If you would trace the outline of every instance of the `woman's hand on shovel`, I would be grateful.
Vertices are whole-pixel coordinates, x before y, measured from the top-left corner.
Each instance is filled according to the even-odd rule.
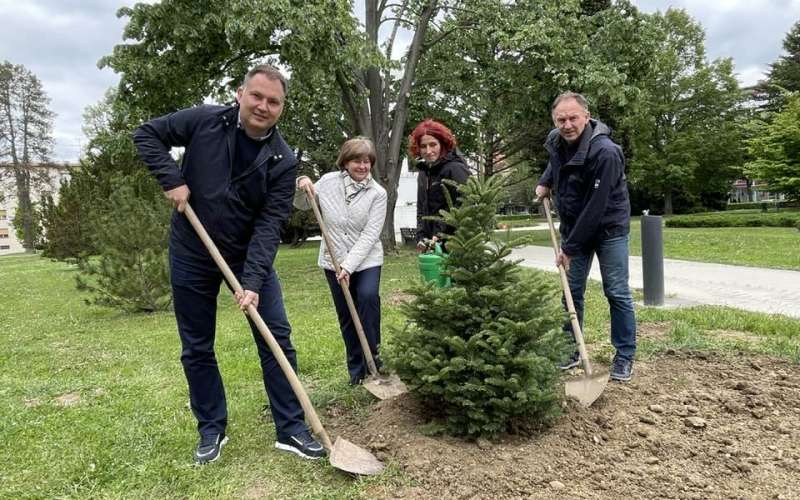
[[[316,197],[316,194],[313,181],[307,176],[303,176],[298,178],[296,182],[297,184],[297,188],[304,191],[308,193],[313,197]]]
[[[337,280],[344,285],[349,287],[349,285],[350,273],[346,270],[342,268],[341,268],[339,273],[337,276]]]
[[[235,292],[235,297],[238,303],[241,310],[245,312],[250,304],[257,308],[259,301],[259,295],[256,293],[248,290],[244,290],[241,292]]]

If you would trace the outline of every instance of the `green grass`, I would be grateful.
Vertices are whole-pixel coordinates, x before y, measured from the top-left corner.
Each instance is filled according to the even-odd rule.
[[[386,495],[411,481],[393,463],[382,476],[355,480],[324,462],[306,462],[273,450],[274,428],[264,407],[265,399],[254,345],[248,327],[225,290],[221,293],[218,321],[217,354],[228,394],[230,442],[221,461],[205,468],[191,466],[191,455],[196,442],[195,421],[187,407],[186,385],[179,359],[180,347],[173,314],[129,315],[86,304],[74,287],[75,269],[31,255],[0,257],[4,289],[0,310],[0,400],[0,431],[6,443],[0,475],[0,498],[310,498],[367,498]],[[363,389],[348,387],[342,343],[327,286],[316,264],[317,246],[308,244],[298,249],[281,248],[277,262],[299,360],[300,374],[324,422],[326,409],[334,407],[362,415],[368,414],[373,400]],[[640,355],[646,357],[667,348],[742,350],[784,356],[799,361],[800,321],[715,307],[680,310],[639,309],[638,318],[641,324],[668,323],[671,332],[663,338],[641,340]],[[384,339],[391,338],[391,327],[403,325],[403,316],[386,299],[417,277],[414,253],[404,251],[400,256],[387,258],[382,281]],[[586,332],[599,360],[610,354],[607,305],[597,284],[591,284],[587,296]],[[556,274],[525,270],[532,279],[557,281]],[[716,338],[714,331],[739,331],[737,336]],[[72,406],[58,402],[68,394],[79,398]]]
[[[497,221],[498,225],[503,224],[510,228],[534,226],[543,222],[545,222],[545,219],[540,217],[534,216],[501,216],[497,216]]]
[[[749,266],[796,270],[800,269],[800,231],[792,228],[758,227],[714,228],[673,228],[663,227],[664,249],[665,258]],[[534,230],[511,232],[513,238],[526,236],[533,245],[550,246],[550,239],[548,230]],[[638,218],[631,221],[631,232],[630,251],[631,255],[641,255],[641,231]]]

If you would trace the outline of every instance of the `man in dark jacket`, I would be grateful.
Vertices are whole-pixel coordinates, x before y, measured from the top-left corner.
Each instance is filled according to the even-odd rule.
[[[580,324],[583,325],[584,293],[594,254],[598,257],[604,291],[610,307],[611,325],[611,340],[616,350],[610,377],[621,382],[631,380],[636,346],[636,327],[632,296],[629,286],[628,257],[630,206],[624,169],[624,158],[621,148],[609,138],[610,129],[601,122],[591,119],[586,99],[580,94],[568,92],[557,97],[552,108],[552,117],[556,128],[549,134],[545,147],[550,155],[549,163],[536,188],[537,197],[547,197],[553,190],[560,221],[561,247],[555,262],[566,267],[571,292]],[[581,363],[576,350],[562,368],[571,368]],[[567,321],[563,329],[571,334],[573,329]]]
[[[289,216],[295,188],[296,159],[275,126],[284,108],[287,80],[276,68],[264,65],[250,70],[236,94],[237,105],[231,107],[203,106],[181,110],[149,121],[135,131],[134,140],[141,158],[164,189],[166,197],[177,207],[172,217],[169,254],[174,307],[182,346],[181,360],[188,383],[191,407],[198,422],[199,442],[195,455],[196,463],[216,461],[226,441],[227,413],[226,398],[214,351],[217,298],[223,277],[199,238],[182,213],[191,196],[192,206],[245,290],[235,295],[241,310],[254,304],[296,371],[296,355],[290,340],[291,329],[285,313],[280,286],[273,264],[279,241],[280,224]],[[301,406],[269,348],[251,321],[251,327],[260,359],[264,383],[276,429],[276,447],[312,459],[323,457],[326,452],[308,431]],[[170,154],[171,147],[186,147],[180,168]]]

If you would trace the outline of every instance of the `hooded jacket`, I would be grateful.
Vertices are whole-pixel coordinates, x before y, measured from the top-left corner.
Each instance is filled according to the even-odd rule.
[[[439,215],[439,211],[449,209],[444,192],[445,187],[447,189],[453,202],[457,202],[458,196],[457,187],[441,182],[445,179],[450,179],[460,184],[465,183],[470,175],[467,167],[462,158],[452,150],[429,165],[426,161],[420,161],[416,164],[419,171],[417,179],[418,188],[417,201],[417,232],[416,237],[418,242],[424,239],[429,239],[443,232],[449,232],[453,230],[442,221],[426,220],[425,217]]]
[[[559,150],[564,143],[557,128],[551,131],[544,146],[549,154],[549,163],[538,184],[550,188],[555,195],[555,202],[559,215],[562,241],[561,248],[566,255],[573,255],[588,252],[600,241],[629,234],[630,204],[624,169],[625,161],[621,148],[609,138],[611,130],[601,122],[591,118],[580,138],[577,150],[570,160],[563,164]]]
[[[229,265],[244,263],[240,281],[244,289],[257,292],[272,267],[280,239],[280,225],[289,217],[295,188],[296,158],[274,126],[254,162],[241,173],[233,175],[233,167],[239,106],[204,106],[181,110],[152,120],[140,126],[132,135],[140,157],[165,191],[185,184],[191,192],[189,202]],[[175,210],[172,216],[170,242],[171,251],[177,255],[211,261],[211,257],[185,216]],[[180,168],[170,154],[171,147],[186,147]]]

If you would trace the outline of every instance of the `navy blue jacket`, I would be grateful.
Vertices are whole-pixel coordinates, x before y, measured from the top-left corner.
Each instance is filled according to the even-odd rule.
[[[199,106],[178,111],[152,120],[142,125],[134,132],[133,139],[140,157],[165,191],[186,184],[191,192],[189,202],[229,265],[245,262],[240,281],[244,289],[258,292],[273,263],[280,239],[280,227],[290,214],[295,188],[296,158],[275,127],[256,159],[246,170],[231,179],[238,121],[238,106]],[[170,246],[174,254],[211,261],[210,256],[185,216],[175,211],[172,217]],[[180,168],[170,154],[170,147],[186,147]]]
[[[604,123],[591,119],[581,136],[576,152],[568,162],[563,164],[559,150],[564,142],[557,129],[551,130],[544,147],[550,155],[548,166],[537,184],[551,188],[559,214],[562,242],[561,247],[564,253],[570,256],[591,251],[597,243],[606,239],[627,235],[629,231],[630,217],[630,204],[624,169],[625,161],[621,148],[609,138],[610,130]]]

